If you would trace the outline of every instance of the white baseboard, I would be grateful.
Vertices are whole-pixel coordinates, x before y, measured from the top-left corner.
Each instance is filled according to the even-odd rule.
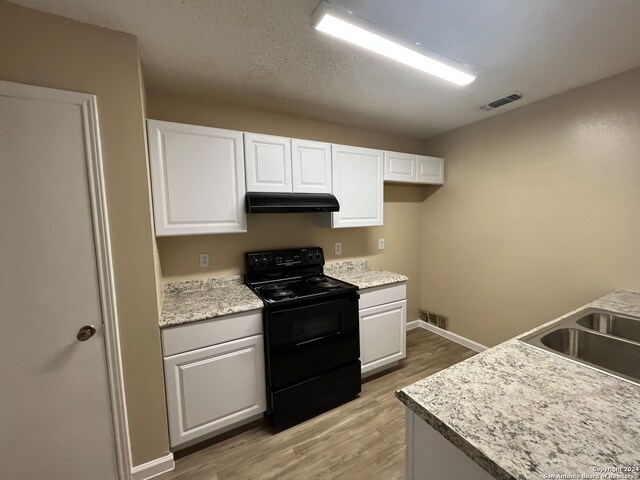
[[[407,331],[412,330],[418,328],[422,328],[421,324],[422,320],[418,320],[420,319],[409,322],[407,322],[406,329]]]
[[[133,467],[131,471],[131,480],[147,480],[169,471],[173,470],[175,465],[174,462],[173,454],[169,453],[168,455],[137,466]]]
[[[449,331],[442,329],[422,320],[416,320],[407,323],[407,330],[411,330],[417,328],[421,328],[425,329],[466,347],[475,351],[480,352],[487,350],[487,347],[479,343],[467,338]]]

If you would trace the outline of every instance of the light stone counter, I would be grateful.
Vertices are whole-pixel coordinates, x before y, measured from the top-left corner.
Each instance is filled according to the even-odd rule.
[[[324,274],[357,286],[361,290],[369,288],[387,285],[400,282],[404,282],[408,280],[406,276],[401,274],[374,269],[369,266],[367,260],[352,260],[325,264]]]
[[[560,475],[595,475],[594,467],[640,467],[640,386],[540,350],[521,342],[519,338],[587,307],[594,307],[640,316],[640,293],[618,290],[555,320],[424,379],[395,393],[397,398],[484,469],[498,479],[542,479],[546,475]],[[633,476],[640,472],[627,472]]]
[[[196,280],[166,284],[164,288],[164,296],[160,322],[161,328],[243,312],[263,308],[264,304],[249,288],[244,285],[242,275],[212,278],[204,280]]]
[[[183,324],[251,310],[263,308],[264,304],[249,288],[244,285],[242,275],[223,277],[216,277],[204,280],[197,280],[169,283],[164,286],[164,296],[160,322],[161,328]],[[400,274],[372,269],[365,260],[356,260],[333,263],[326,265],[324,270],[326,274],[355,285],[363,289],[406,281],[407,277]]]

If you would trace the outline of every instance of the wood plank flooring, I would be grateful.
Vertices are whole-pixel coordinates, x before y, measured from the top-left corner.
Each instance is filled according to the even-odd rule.
[[[472,356],[475,352],[425,330],[416,329],[407,333],[407,357],[395,370],[366,379],[359,398],[294,427],[275,433],[262,421],[252,425],[239,433],[183,456],[178,451],[175,470],[156,478],[160,480],[354,480],[401,480],[404,476],[404,406],[395,398],[394,391]]]

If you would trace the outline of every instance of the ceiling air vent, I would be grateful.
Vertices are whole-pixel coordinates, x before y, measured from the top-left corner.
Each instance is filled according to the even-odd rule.
[[[524,95],[520,92],[515,92],[515,93],[489,103],[480,107],[481,110],[489,111],[521,99]]]

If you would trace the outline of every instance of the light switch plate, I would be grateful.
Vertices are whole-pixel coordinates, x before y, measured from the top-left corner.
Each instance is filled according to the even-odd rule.
[[[341,255],[342,253],[342,243],[340,242],[336,242],[335,245],[335,254],[337,255]]]
[[[204,269],[207,268],[209,268],[209,257],[208,253],[202,253],[199,255],[200,261],[200,267]]]

